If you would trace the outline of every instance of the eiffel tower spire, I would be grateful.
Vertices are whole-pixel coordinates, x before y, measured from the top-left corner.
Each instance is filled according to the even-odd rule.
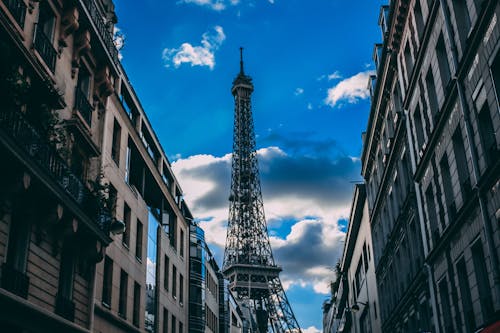
[[[254,127],[251,104],[251,95],[254,89],[251,77],[244,74],[243,65],[243,48],[240,48],[240,72],[233,81],[232,92],[235,104],[234,117],[233,149],[229,217],[223,268],[223,273],[229,281],[229,288],[236,294],[239,301],[249,308],[251,313],[250,326],[251,332],[301,332],[300,328],[291,308],[281,283],[279,276],[281,268],[275,263],[270,245],[263,205],[256,149]]]

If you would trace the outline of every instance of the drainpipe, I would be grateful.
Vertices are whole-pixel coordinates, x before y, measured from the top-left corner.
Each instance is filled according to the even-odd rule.
[[[480,176],[478,161],[478,153],[473,138],[473,132],[470,117],[469,118],[470,111],[464,95],[465,90],[462,82],[456,76],[458,69],[458,55],[457,48],[452,31],[452,26],[450,20],[450,10],[445,0],[440,0],[442,12],[445,19],[446,32],[451,43],[452,47],[452,58],[453,70],[455,77],[460,104],[465,124],[465,129],[468,143],[470,148],[472,159],[472,175],[474,178],[474,191],[478,192],[479,203],[481,214],[481,218],[485,234],[488,251],[490,255],[489,257],[494,277],[494,284],[496,299],[497,306],[500,301],[500,273],[498,259],[495,246],[491,224],[490,224],[484,195],[478,187],[478,183]],[[483,7],[489,7],[497,1],[490,1],[483,3]],[[477,21],[481,18],[478,16]]]
[[[418,216],[421,234],[424,253],[424,264],[429,292],[429,296],[432,309],[435,332],[440,333],[439,320],[434,277],[432,267],[426,262],[429,252],[429,248],[427,242],[428,238],[425,229],[426,229],[423,209],[423,205],[421,197],[421,191],[418,182],[414,182],[413,185],[414,185],[417,204]],[[406,134],[409,145],[409,154],[411,162],[412,172],[414,175],[416,168],[416,162],[414,154],[414,145],[411,130],[408,110],[404,110],[406,130]]]

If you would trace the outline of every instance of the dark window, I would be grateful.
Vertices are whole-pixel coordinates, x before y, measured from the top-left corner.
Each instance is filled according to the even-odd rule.
[[[450,223],[453,219],[456,212],[454,201],[454,197],[451,178],[448,159],[446,152],[442,158],[440,162],[440,166],[443,185],[444,193],[445,204],[448,208],[449,219]]]
[[[134,291],[133,310],[133,325],[137,327],[139,327],[140,304],[140,302],[141,286],[136,282],[134,282]]]
[[[115,118],[113,126],[112,144],[111,151],[111,156],[114,161],[119,165],[120,150],[121,138],[121,127]]]
[[[138,220],[137,221],[136,243],[136,258],[140,260],[142,260],[142,253],[143,233],[143,227],[142,223]]]
[[[171,333],[176,333],[176,318],[172,313],[171,322]]]
[[[179,274],[179,301],[182,305],[184,301],[184,278],[182,274]]]
[[[408,41],[407,43],[404,50],[404,55],[406,70],[408,81],[408,85],[411,78],[413,67],[413,60],[410,48],[410,44]]]
[[[423,33],[424,28],[424,24],[422,11],[420,3],[420,0],[419,0],[415,2],[414,11],[415,18],[417,31],[419,38],[421,38]]]
[[[24,214],[19,214],[16,210],[12,216],[10,225],[7,258],[7,265],[19,272],[23,273],[26,271],[27,259],[30,241],[31,231],[31,226],[26,215]]]
[[[172,267],[172,295],[175,299],[177,295],[177,269],[173,264]]]
[[[169,289],[169,268],[170,262],[169,264],[169,259],[166,254],[164,257],[164,287],[167,292]]]
[[[460,293],[462,307],[466,329],[467,332],[473,332],[475,328],[475,322],[474,313],[472,305],[471,292],[467,270],[465,261],[463,257],[456,263],[456,268],[458,280],[458,289]]]
[[[126,318],[127,310],[127,302],[128,280],[128,275],[122,268],[120,275],[120,283],[119,302],[119,306],[118,313],[121,317]]]
[[[439,285],[439,289],[441,304],[441,309],[443,318],[444,332],[447,333],[454,333],[454,332],[451,314],[451,306],[449,298],[449,291],[446,277],[440,281]]]
[[[77,176],[80,180],[85,181],[87,177],[87,160],[80,150],[76,147],[73,147],[71,154],[71,170],[75,176]]]
[[[435,202],[435,197],[432,184],[430,185],[429,185],[425,193],[427,208],[427,215],[429,223],[430,230],[434,245],[436,244],[437,238],[439,236],[439,232],[437,214]]]
[[[131,210],[127,203],[124,203],[124,208],[123,217],[125,226],[125,230],[123,234],[122,235],[122,242],[128,249],[130,241],[130,236],[131,216]]]
[[[179,328],[178,333],[183,333],[183,325],[180,321],[179,323]],[[214,326],[214,330],[215,332],[215,328]]]
[[[463,139],[460,127],[457,127],[452,137],[453,147],[454,152],[455,156],[457,170],[464,202],[467,198],[472,189],[471,188],[470,178],[468,169],[467,164],[467,159]]]
[[[497,103],[500,103],[500,52],[497,52],[497,53],[491,67],[491,72],[495,88],[497,100]]]
[[[184,243],[185,245],[184,236],[184,231],[182,228],[180,231],[180,247],[179,252],[181,257],[184,257]]]
[[[71,247],[66,244],[62,250],[60,267],[59,282],[59,286],[58,295],[66,300],[73,300],[73,292],[74,274],[75,264],[73,250],[72,252]]]
[[[493,165],[496,161],[496,157],[498,156],[497,151],[496,135],[493,127],[493,123],[491,117],[490,110],[487,103],[484,104],[479,113],[478,117],[479,131],[484,152],[486,160],[489,165]]]
[[[112,287],[113,265],[113,260],[106,256],[104,262],[103,282],[102,295],[102,302],[104,306],[110,308],[111,304],[112,291]]]
[[[91,88],[90,84],[91,80],[91,76],[89,72],[86,68],[85,66],[81,66],[79,70],[78,71],[78,80],[77,85],[78,91],[82,93],[84,97],[88,100],[90,95],[90,88]]]
[[[477,241],[471,248],[472,252],[472,256],[477,285],[479,293],[481,307],[482,319],[482,324],[488,323],[492,317],[494,313],[493,302],[491,292],[490,284],[484,255],[483,248],[481,241]]]
[[[446,50],[446,46],[444,40],[442,32],[436,45],[436,54],[438,62],[438,65],[442,83],[443,92],[446,93],[446,88],[451,77],[451,74],[449,66],[448,58]]]
[[[40,6],[38,24],[38,28],[36,29],[41,29],[44,35],[51,41],[53,41],[55,28],[56,19],[53,11],[50,6],[47,2],[41,2]]]
[[[176,238],[177,230],[177,219],[175,214],[171,213],[170,215],[169,213],[169,223],[168,227],[169,241],[171,246],[175,249],[177,249],[177,236]]]
[[[363,250],[364,266],[365,272],[368,271],[368,259],[366,243],[364,243],[363,246]]]
[[[169,320],[168,318],[169,314],[167,309],[165,308],[163,308],[163,333],[168,333],[168,324]]]
[[[463,52],[465,45],[465,41],[471,26],[471,20],[470,18],[466,0],[456,0],[452,1],[455,19],[456,27],[460,41],[461,47]]]
[[[416,153],[420,155],[420,152],[425,140],[424,135],[424,127],[422,121],[420,109],[420,105],[417,105],[416,109],[413,115],[414,124],[416,136],[415,138],[416,148]]]
[[[438,114],[439,110],[438,100],[436,90],[434,78],[432,71],[432,67],[429,67],[425,80],[426,82],[426,87],[429,103],[428,103],[431,113],[434,118],[434,119],[436,123],[436,115]]]

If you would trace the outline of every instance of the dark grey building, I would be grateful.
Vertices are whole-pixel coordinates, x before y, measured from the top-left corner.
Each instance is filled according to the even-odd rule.
[[[500,114],[498,94],[500,89],[500,28],[497,21],[500,10],[499,1],[473,0],[414,0],[410,1],[392,1],[381,9],[379,22],[382,29],[383,43],[375,45],[374,58],[377,70],[370,83],[372,104],[368,127],[363,141],[362,172],[367,188],[382,326],[383,332],[473,332],[498,320],[500,311],[500,278],[499,274],[500,168],[499,150],[500,134]]]

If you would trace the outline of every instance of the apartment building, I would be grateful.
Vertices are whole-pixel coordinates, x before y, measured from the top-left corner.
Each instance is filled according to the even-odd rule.
[[[102,332],[187,332],[188,243],[186,239],[192,218],[166,156],[119,61],[113,38],[113,27],[117,20],[111,0],[58,1],[4,0],[0,3],[0,80],[3,105],[0,114],[0,147],[3,158],[1,178],[0,253],[2,260],[0,299],[2,305],[1,326],[13,331]]]
[[[332,284],[332,298],[323,304],[324,319],[323,324],[323,332],[327,333],[368,332],[381,333],[380,308],[378,301],[378,290],[376,281],[371,228],[369,217],[368,206],[366,199],[366,189],[364,184],[356,184],[349,219],[349,225],[342,255],[337,271],[337,281]]]
[[[499,254],[500,186],[499,130],[500,124],[499,94],[500,77],[499,66],[500,30],[497,20],[500,10],[499,1],[463,0],[414,0],[410,1],[392,1],[381,9],[380,20],[383,42],[375,45],[374,56],[376,71],[370,82],[372,105],[368,126],[363,142],[362,173],[366,183],[372,234],[382,327],[383,332],[473,332],[499,320],[500,303],[498,258]]]

